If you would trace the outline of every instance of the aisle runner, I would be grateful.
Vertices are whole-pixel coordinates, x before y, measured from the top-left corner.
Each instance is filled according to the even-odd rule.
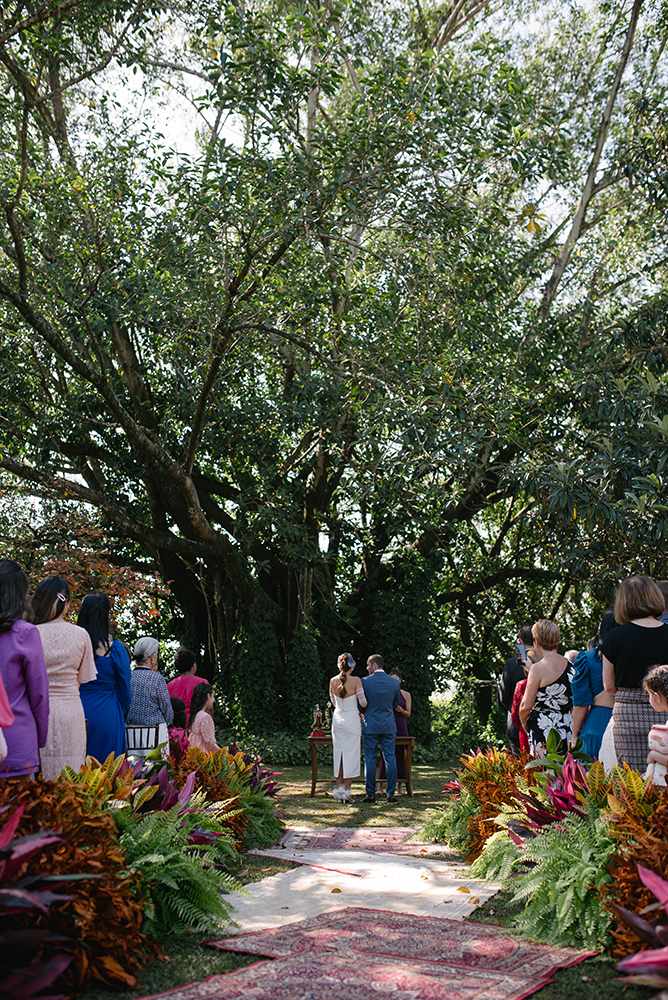
[[[424,856],[398,855],[391,850],[387,852],[350,849],[342,850],[314,850],[299,848],[295,850],[272,849],[257,851],[260,856],[278,858],[300,864],[358,876],[391,876],[399,872],[403,873],[415,870],[425,874],[430,872],[446,874],[450,877],[465,878],[469,868],[464,862],[454,861],[447,856],[434,858]]]
[[[335,870],[303,864],[297,868],[245,886],[248,895],[233,897],[233,917],[241,931],[256,931],[302,920],[345,906],[426,916],[442,916],[461,920],[498,891],[500,886],[468,878],[460,863],[451,864],[444,860],[402,858],[374,853],[340,851],[333,854]],[[324,852],[307,852],[322,860]]]

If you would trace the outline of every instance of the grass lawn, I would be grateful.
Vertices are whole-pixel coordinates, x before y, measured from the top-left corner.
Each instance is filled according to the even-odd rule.
[[[361,779],[352,785],[357,802],[349,805],[339,803],[327,794],[331,789],[331,768],[321,767],[315,798],[310,798],[311,772],[307,767],[281,768],[279,800],[285,823],[290,826],[345,826],[380,826],[421,827],[442,804],[441,783],[452,778],[449,767],[420,765],[413,768],[414,797],[402,795],[396,805],[389,805],[380,797],[376,805],[362,805],[360,800],[365,793]],[[215,931],[205,935],[189,935],[185,938],[172,938],[163,942],[166,960],[153,962],[142,969],[138,989],[111,991],[90,989],[82,996],[87,1000],[128,1000],[167,990],[188,982],[201,980],[257,961],[256,957],[220,952],[200,946],[201,942],[216,936]],[[559,970],[553,983],[532,995],[539,1000],[618,1000],[648,1000],[657,994],[657,989],[626,986],[615,982],[615,961],[603,956],[598,956],[570,969]],[[237,876],[243,884],[247,884],[296,867],[290,862],[244,854]],[[501,892],[473,914],[470,920],[508,926],[516,909],[510,901],[510,894]]]
[[[395,806],[386,802],[384,794],[379,796],[376,805],[360,803],[365,794],[363,777],[354,780],[352,787],[355,803],[343,804],[332,798],[330,793],[333,786],[332,767],[320,765],[315,797],[310,799],[311,777],[310,767],[298,767],[280,768],[281,776],[278,780],[281,790],[278,796],[286,824],[292,826],[334,826],[347,827],[370,826],[422,826],[433,812],[442,806],[442,782],[452,779],[452,771],[445,766],[421,765],[412,767],[413,796],[400,795]]]

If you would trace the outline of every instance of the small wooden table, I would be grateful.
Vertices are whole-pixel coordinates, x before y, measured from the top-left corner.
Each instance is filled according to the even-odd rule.
[[[329,746],[333,744],[332,735],[328,734],[312,734],[309,738],[312,778],[310,797],[315,797],[315,792],[318,773],[318,763],[317,748],[323,746]],[[407,736],[396,736],[396,747],[406,747],[404,762],[404,780],[406,784],[406,791],[409,796],[413,796],[411,771],[412,765],[413,749],[415,742],[415,737]]]

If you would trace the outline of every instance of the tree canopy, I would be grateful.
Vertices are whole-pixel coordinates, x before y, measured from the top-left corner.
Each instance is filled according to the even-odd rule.
[[[39,497],[93,509],[116,561],[160,570],[175,602],[178,638],[202,647],[238,715],[254,728],[302,727],[342,648],[364,656],[379,650],[403,668],[408,689],[424,697],[438,679],[464,671],[484,682],[520,622],[558,613],[581,642],[621,576],[636,570],[664,576],[666,395],[666,215],[665,18],[650,5],[470,0],[456,4],[251,1],[226,4],[64,1],[6,6],[0,25],[1,348],[0,465],[11,482]],[[176,150],[160,117],[172,113],[197,121],[193,146]],[[417,698],[418,734],[429,731],[426,697]]]

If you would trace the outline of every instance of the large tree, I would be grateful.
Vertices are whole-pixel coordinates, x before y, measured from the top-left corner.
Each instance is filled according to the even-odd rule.
[[[345,3],[192,5],[186,16],[161,4],[72,2],[6,10],[0,35],[3,217],[0,287],[3,374],[0,401],[1,467],[41,496],[75,499],[96,509],[119,557],[158,566],[183,610],[179,637],[200,642],[251,726],[300,725],[321,693],[323,673],[344,643],[365,654],[380,646],[402,660],[411,689],[427,694],[444,639],[484,682],[509,617],[556,610],[588,592],[603,601],[621,564],[608,539],[637,536],[630,558],[643,564],[642,508],[627,499],[637,478],[651,472],[658,437],[645,430],[634,457],[619,428],[619,380],[631,362],[624,344],[610,350],[610,330],[663,287],[662,197],[647,197],[653,168],[638,151],[637,130],[662,120],[652,102],[662,83],[663,24],[640,20],[641,4],[584,11],[561,3],[540,7],[544,23],[523,27],[521,2],[491,12],[482,0],[447,7]],[[176,153],[159,129],[162,98],[197,115],[199,152]],[[661,392],[642,402],[644,426],[659,412]],[[654,288],[629,280],[651,270]]]

